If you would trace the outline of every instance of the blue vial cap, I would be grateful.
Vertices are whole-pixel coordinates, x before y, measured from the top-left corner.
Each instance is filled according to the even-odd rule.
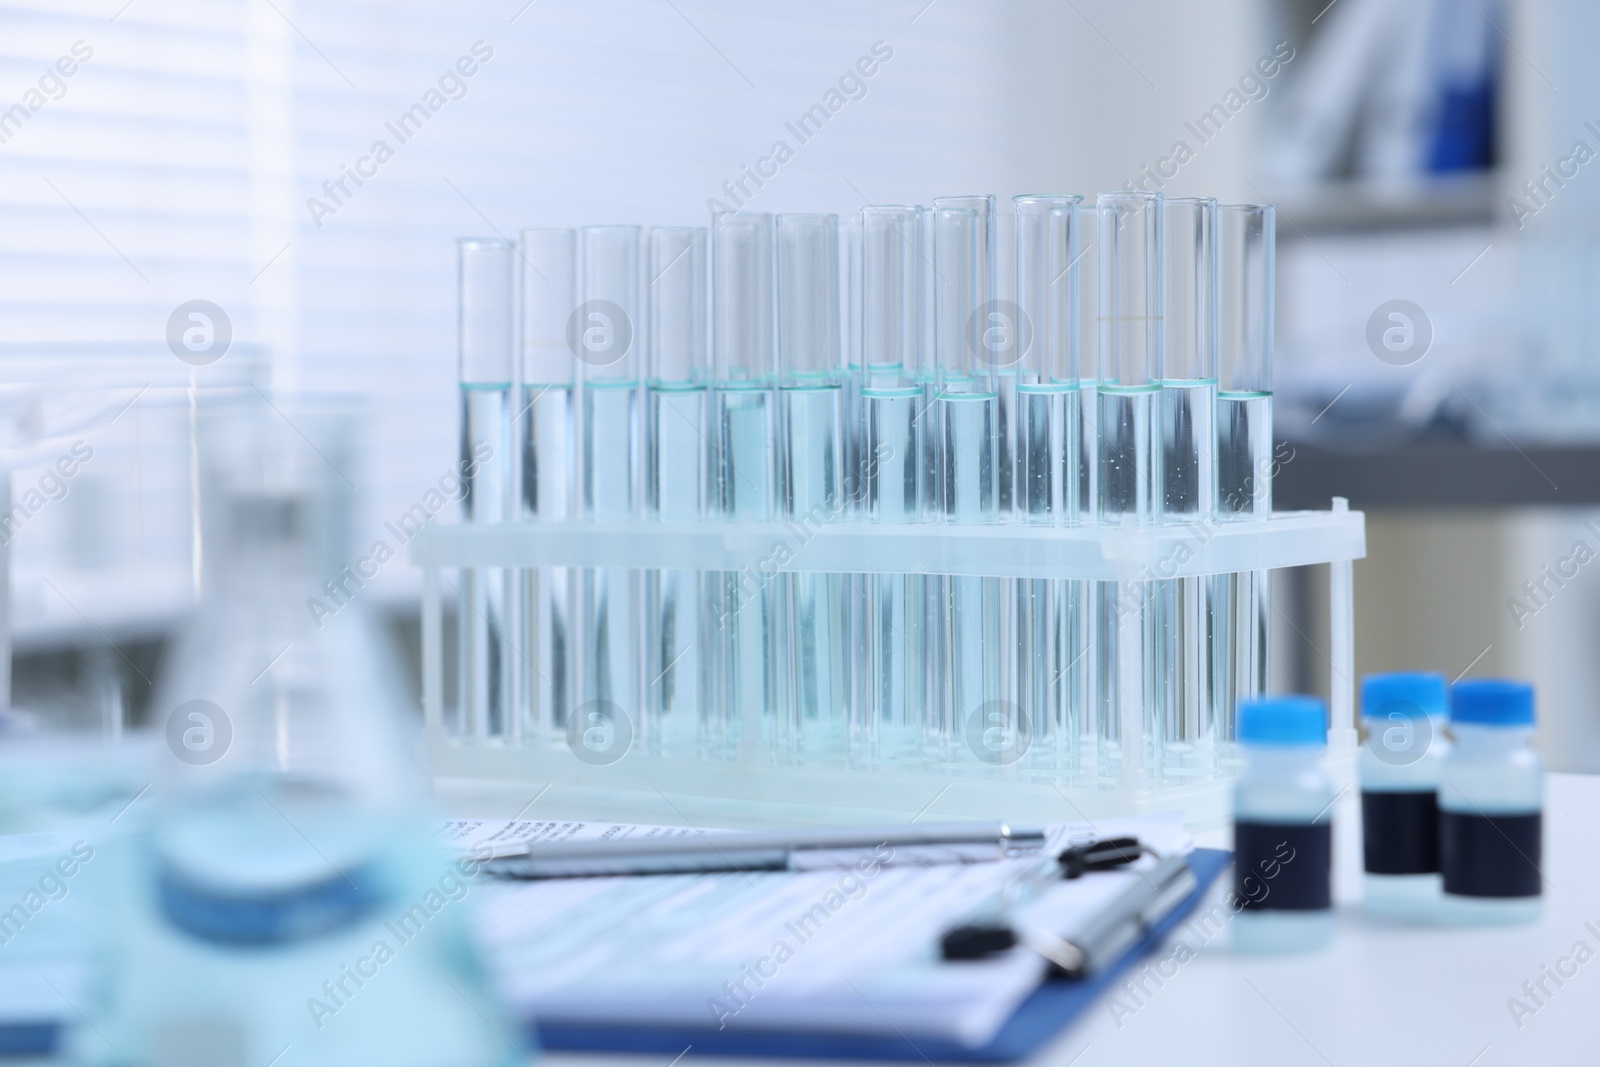
[[[1363,717],[1388,718],[1397,714],[1404,717],[1445,716],[1449,713],[1449,701],[1446,683],[1442,675],[1428,672],[1396,672],[1368,676],[1362,680],[1361,701]]]
[[[1256,699],[1240,703],[1238,723],[1238,739],[1242,744],[1268,746],[1322,746],[1326,744],[1327,714],[1324,702],[1317,698],[1306,696],[1283,696]]]
[[[1535,723],[1533,686],[1519,681],[1499,679],[1475,679],[1456,683],[1451,691],[1451,716],[1453,721],[1467,724],[1501,726],[1531,726]]]

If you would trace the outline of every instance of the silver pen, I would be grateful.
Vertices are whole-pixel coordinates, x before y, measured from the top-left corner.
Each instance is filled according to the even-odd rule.
[[[506,877],[533,878],[826,869],[864,862],[925,864],[986,862],[1039,852],[1046,846],[1046,831],[1037,827],[1015,827],[1001,821],[872,827],[813,828],[755,832],[697,833],[683,836],[505,846],[498,848],[483,870]]]

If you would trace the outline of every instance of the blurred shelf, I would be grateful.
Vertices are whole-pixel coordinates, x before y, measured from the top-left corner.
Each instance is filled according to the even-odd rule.
[[[1326,508],[1334,495],[1347,497],[1353,510],[1396,510],[1600,505],[1600,443],[1572,446],[1533,445],[1489,448],[1465,443],[1432,442],[1369,452],[1341,451],[1290,441],[1294,458],[1281,464],[1273,483],[1274,507],[1292,510]]]
[[[1357,180],[1339,181],[1308,189],[1265,190],[1285,224],[1279,228],[1279,237],[1293,237],[1299,233],[1312,234],[1491,224],[1494,218],[1499,182],[1493,172],[1435,178],[1421,183],[1387,186]]]
[[[131,570],[55,571],[48,575],[30,574],[19,576],[13,590],[13,641],[16,652],[32,652],[108,641],[112,643],[166,635],[193,607],[193,597],[187,569],[160,569],[141,574]]]

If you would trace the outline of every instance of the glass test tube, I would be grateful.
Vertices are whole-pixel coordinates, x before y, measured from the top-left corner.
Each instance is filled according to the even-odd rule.
[[[1019,365],[1024,357],[1024,343],[1031,341],[1018,317],[1017,292],[1017,219],[1014,213],[997,213],[993,217],[994,243],[994,283],[990,303],[981,311],[977,327],[983,331],[980,345],[993,369],[993,382],[998,395],[997,426],[1000,512],[1009,517],[1020,510],[1014,492],[1014,484],[1019,475],[1017,384],[1019,380]]]
[[[772,295],[772,222],[770,214],[716,214],[712,229],[713,370],[708,484],[711,514],[728,521],[769,521],[775,506],[777,424],[773,392],[774,366]],[[706,574],[706,602],[711,612],[714,693],[708,694],[708,752],[718,758],[758,759],[763,749],[763,725],[775,695],[773,593],[766,575],[746,569]]]
[[[861,215],[861,359],[873,370],[862,389],[865,510],[868,522],[884,524],[922,522],[924,394],[919,375],[923,266],[922,211],[914,206],[870,206]],[[878,573],[864,576],[865,607],[864,718],[868,751],[875,761],[903,763],[920,760],[927,725],[929,673],[943,669],[931,663],[924,630],[928,615],[924,575]]]
[[[846,509],[852,518],[865,513],[865,419],[862,391],[868,380],[861,351],[862,329],[862,219],[851,215],[840,222],[840,293],[843,424]],[[871,749],[870,725],[866,719],[870,681],[865,668],[866,652],[858,639],[851,651],[849,704],[850,708],[850,753],[863,755]],[[863,573],[849,576],[846,589],[850,611],[850,633],[857,635],[867,634],[867,588],[870,578]]]
[[[1192,525],[1195,539],[1203,542],[1215,517],[1217,473],[1214,417],[1216,405],[1216,201],[1208,198],[1167,199],[1163,207],[1163,312],[1162,468],[1165,521]],[[1162,701],[1167,712],[1164,741],[1166,771],[1178,774],[1203,772],[1212,766],[1212,698],[1210,676],[1211,584],[1210,578],[1161,578],[1161,605],[1166,618]]]
[[[1080,245],[1075,271],[1079,285],[1078,366],[1078,483],[1079,493],[1078,512],[1081,523],[1092,525],[1098,524],[1099,482],[1098,277],[1098,205],[1091,202],[1078,204],[1075,214]],[[1095,583],[1083,583],[1084,602],[1083,637],[1086,653],[1078,666],[1083,675],[1080,681],[1085,700],[1080,723],[1080,766],[1087,768],[1097,755],[1099,746],[1098,667],[1096,648],[1098,592]]]
[[[522,283],[522,396],[515,422],[521,441],[520,514],[523,521],[561,521],[576,518],[576,479],[577,439],[575,406],[576,362],[567,334],[576,308],[576,230],[559,228],[523,229],[520,238],[524,267]],[[529,568],[517,575],[524,682],[518,689],[528,719],[545,740],[563,740],[574,701],[574,655],[572,623],[575,572],[567,567]]]
[[[1016,303],[1019,314],[1019,343],[1025,346],[1017,367],[1017,453],[1016,514],[1023,523],[1073,527],[1081,521],[1079,318],[1079,270],[1078,195],[1031,195],[1016,197]],[[1018,702],[1032,729],[1031,763],[1046,768],[1068,768],[1075,764],[1086,696],[1089,582],[1021,579],[1017,580]]]
[[[627,521],[637,517],[639,454],[640,287],[640,230],[633,226],[591,226],[580,231],[580,320],[576,325],[580,381],[581,480],[584,518],[595,521]],[[621,722],[636,730],[641,720],[641,660],[637,647],[642,574],[623,567],[586,568],[580,573],[579,723],[569,723],[569,735],[594,728],[615,730]]]
[[[1270,205],[1222,205],[1217,209],[1219,357],[1217,418],[1218,508],[1224,520],[1266,521],[1272,515],[1271,484],[1273,473],[1271,363],[1274,327],[1275,209]],[[1269,617],[1269,572],[1265,570],[1218,576],[1213,583],[1222,638],[1213,648],[1214,702],[1218,743],[1230,743],[1236,739],[1236,711],[1240,701],[1263,695],[1267,688]]]
[[[508,518],[511,489],[511,393],[514,353],[514,295],[513,246],[502,239],[471,238],[458,241],[459,285],[459,379],[461,391],[460,463],[463,481],[462,517],[468,523],[500,522]],[[513,711],[509,573],[503,568],[473,568],[463,572],[463,601],[460,618],[460,705],[462,734],[476,739],[520,734],[520,725]]]
[[[925,522],[943,521],[943,462],[940,395],[942,378],[936,341],[939,277],[934,267],[935,213],[930,207],[919,206],[920,311],[916,379],[923,391],[917,426],[922,453],[919,465],[922,514]],[[923,627],[926,670],[923,683],[926,700],[924,752],[930,759],[946,759],[951,739],[953,673],[947,605],[948,577],[940,575],[924,575]]]
[[[705,228],[656,228],[647,232],[646,265],[648,279],[645,500],[648,515],[656,521],[695,522],[703,516],[705,501],[706,378],[708,371],[706,284],[707,237]],[[700,575],[693,571],[665,570],[645,574],[646,658],[646,743],[653,753],[679,755],[696,751],[699,746],[703,647]]]
[[[997,347],[987,319],[994,293],[994,200],[992,196],[938,198],[934,202],[936,297],[936,352],[940,375],[938,431],[941,435],[941,499],[944,522],[989,523],[1000,521],[999,393],[997,386]],[[1023,746],[1021,715],[1007,693],[1009,666],[1005,653],[1006,601],[1010,583],[994,577],[946,576],[945,605],[951,661],[951,692],[941,735],[950,759],[1004,766],[1014,763]]]
[[[780,493],[788,530],[798,553],[821,526],[842,518],[848,507],[844,460],[843,391],[841,385],[838,285],[838,220],[834,215],[789,214],[776,216],[776,321],[780,379]],[[782,603],[782,722],[776,739],[780,747],[804,759],[842,756],[849,737],[851,580],[848,575],[796,572],[783,575],[780,584]]]
[[[1099,458],[1098,508],[1101,525],[1131,527],[1154,525],[1159,520],[1162,501],[1159,411],[1161,384],[1161,194],[1117,193],[1098,196]],[[1155,608],[1155,582],[1141,572],[1115,582],[1099,582],[1096,612],[1096,638],[1100,772],[1127,782],[1140,782],[1145,766],[1155,764],[1163,731],[1158,685],[1160,617]]]

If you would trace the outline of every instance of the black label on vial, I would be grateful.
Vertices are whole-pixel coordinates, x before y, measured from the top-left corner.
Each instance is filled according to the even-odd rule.
[[[1362,792],[1362,799],[1365,871],[1372,874],[1395,875],[1429,874],[1439,872],[1439,815],[1435,790],[1415,792]]]
[[[1542,813],[1511,815],[1479,815],[1445,810],[1440,812],[1440,851],[1445,893],[1474,897],[1507,898],[1539,896],[1541,892],[1542,834]]]
[[[1314,824],[1285,824],[1239,821],[1235,825],[1234,889],[1245,910],[1323,910],[1331,907],[1331,822],[1326,821]]]

